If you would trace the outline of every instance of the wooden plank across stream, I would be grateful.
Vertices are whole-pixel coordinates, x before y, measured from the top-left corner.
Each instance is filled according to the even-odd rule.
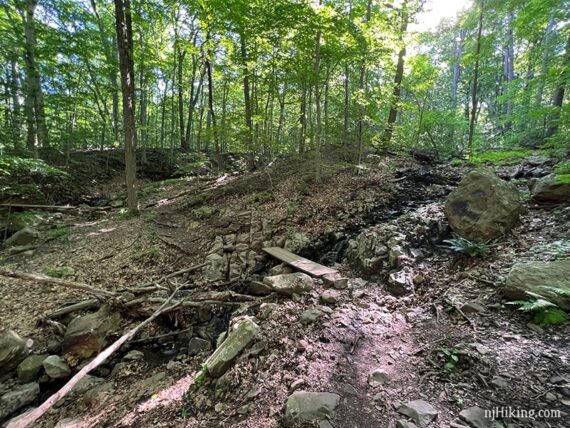
[[[337,270],[317,263],[290,252],[280,247],[267,247],[262,250],[272,256],[303,272],[315,277],[320,277],[327,274],[334,274],[339,272]]]

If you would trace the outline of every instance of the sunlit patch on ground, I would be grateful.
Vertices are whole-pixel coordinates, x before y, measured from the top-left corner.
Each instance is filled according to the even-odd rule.
[[[137,418],[142,414],[153,410],[159,407],[164,407],[169,406],[178,401],[182,400],[183,397],[195,380],[198,373],[197,371],[180,379],[175,383],[169,387],[154,394],[147,400],[137,405],[135,409],[130,412],[120,421],[120,425],[124,426],[128,426],[134,423]]]

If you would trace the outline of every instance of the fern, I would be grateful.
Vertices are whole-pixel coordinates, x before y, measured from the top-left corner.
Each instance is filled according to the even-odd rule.
[[[537,293],[526,291],[525,293],[530,297],[526,300],[522,300],[510,302],[508,304],[519,306],[519,310],[530,313],[534,313],[533,322],[540,325],[556,325],[565,323],[567,321],[568,317],[567,313],[555,304],[551,302],[541,295]],[[567,295],[568,291],[553,287],[543,286],[546,289],[557,294]]]
[[[488,243],[479,243],[471,241],[455,233],[452,233],[453,239],[443,240],[443,242],[447,244],[448,248],[455,252],[462,253],[470,256],[471,257],[476,257],[481,255],[489,251],[490,247]]]
[[[537,312],[546,308],[552,307],[556,307],[556,305],[549,301],[541,298],[536,300],[532,299],[521,301],[513,301],[508,304],[518,305],[519,307],[518,309],[525,312]]]
[[[540,288],[553,294],[560,296],[566,297],[570,297],[570,290],[567,290],[556,287],[548,286],[540,286]]]

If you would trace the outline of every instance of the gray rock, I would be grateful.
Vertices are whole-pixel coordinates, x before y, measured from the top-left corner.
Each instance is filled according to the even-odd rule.
[[[277,275],[263,278],[263,282],[271,287],[276,292],[283,295],[292,296],[294,293],[301,294],[311,289],[313,285],[313,280],[309,275],[298,272],[297,273]]]
[[[412,422],[411,422],[404,420],[398,420],[396,423],[396,428],[417,428],[417,425]]]
[[[549,262],[543,262],[539,261],[523,263],[518,263],[513,266],[506,280],[506,287],[502,290],[503,296],[509,301],[526,300],[528,297],[525,292],[528,291],[540,294],[566,311],[570,310],[570,295],[563,295],[550,291],[543,287],[557,288],[563,290],[567,293],[570,293],[570,281],[568,281],[570,274],[570,259],[562,259]]]
[[[414,285],[412,273],[409,269],[404,268],[404,269],[398,272],[389,273],[387,291],[396,296],[403,296],[412,293],[414,289]]]
[[[69,417],[70,418],[65,418],[58,421],[54,428],[72,428],[77,426],[81,426],[81,424],[82,420],[77,418]]]
[[[531,189],[531,196],[534,201],[541,202],[566,202],[570,201],[570,183],[568,182],[561,181],[561,177],[554,174],[550,174],[533,181]]]
[[[219,377],[225,373],[234,359],[238,355],[250,344],[260,331],[260,327],[250,318],[245,318],[235,326],[230,332],[228,336],[221,345],[206,361],[205,365],[208,372],[212,377]]]
[[[83,401],[87,406],[92,407],[96,407],[100,405],[112,394],[114,390],[112,382],[104,382],[87,391],[83,396]]]
[[[323,392],[315,392],[297,391],[290,395],[286,403],[284,421],[286,426],[294,426],[298,424],[323,420],[330,417],[340,402],[340,396],[336,394]]]
[[[202,269],[202,273],[205,278],[209,280],[213,281],[226,278],[225,276],[227,265],[227,260],[225,256],[220,255],[216,253],[212,253],[207,255],[205,259],[206,266]]]
[[[64,353],[71,353],[83,358],[88,358],[97,353],[107,345],[106,339],[107,335],[118,328],[121,321],[120,313],[112,311],[108,306],[103,306],[100,310],[95,313],[90,314],[73,319],[68,326],[63,341],[62,345]]]
[[[20,383],[28,383],[33,381],[38,378],[39,374],[43,367],[43,362],[47,357],[47,355],[30,355],[18,365],[17,370],[18,379]]]
[[[18,335],[15,331],[7,329],[0,332],[0,376],[9,372],[17,367],[19,363],[23,361],[27,356],[29,352],[29,345],[27,341]]]
[[[401,404],[397,410],[399,414],[403,414],[409,417],[418,425],[422,428],[428,426],[432,421],[436,419],[438,415],[438,411],[429,403],[423,400],[416,400]]]
[[[349,278],[341,277],[339,273],[335,273],[331,274],[326,274],[321,277],[325,286],[334,288],[340,290],[348,288],[349,282]]]
[[[451,227],[458,234],[468,239],[480,242],[488,241],[504,234],[514,227],[519,218],[521,207],[518,191],[514,184],[503,181],[490,171],[476,170],[467,174],[461,181],[455,190],[449,194],[445,207],[445,213]]]
[[[145,359],[145,354],[141,351],[136,350],[132,350],[123,356],[122,360],[125,361],[141,361]]]
[[[341,390],[344,394],[354,396],[358,396],[358,392],[354,386],[348,383],[347,383],[343,385]]]
[[[25,227],[25,228],[15,233],[4,242],[7,247],[12,246],[25,246],[30,244],[36,241],[40,238],[39,232],[34,229],[29,227]]]
[[[498,376],[494,376],[490,383],[495,386],[499,388],[505,389],[509,387],[509,383],[505,378]]]
[[[55,379],[60,379],[68,377],[71,373],[70,367],[62,360],[60,356],[55,355],[51,355],[44,359],[43,364],[44,369],[46,373],[50,378]]]
[[[79,394],[83,394],[88,391],[105,382],[105,379],[87,374],[72,388],[71,392]]]
[[[301,314],[300,321],[303,324],[309,324],[314,322],[326,314],[321,310],[316,308],[314,309],[310,309],[306,310]]]
[[[269,317],[270,317],[271,313],[278,307],[278,304],[272,303],[262,303],[259,308],[259,317],[265,319]]]
[[[376,387],[381,386],[387,384],[390,380],[389,376],[388,375],[385,371],[378,369],[376,369],[368,375],[368,384],[373,387]]]
[[[476,302],[468,302],[461,307],[461,310],[466,314],[471,314],[476,313],[480,314],[486,312],[486,308],[482,305]]]
[[[273,276],[275,275],[288,274],[293,272],[293,269],[289,266],[283,263],[277,265],[272,267],[269,271],[269,274]]]
[[[465,422],[471,427],[476,428],[486,428],[491,427],[492,422],[490,418],[485,418],[485,412],[482,408],[475,406],[462,410],[459,414],[460,418]]]
[[[188,346],[188,354],[192,356],[197,355],[203,352],[208,352],[212,350],[212,345],[210,341],[196,337],[190,339]]]
[[[40,389],[38,383],[34,382],[17,386],[0,397],[0,420],[11,414],[35,400],[39,395]]]
[[[293,253],[297,253],[304,248],[310,243],[310,239],[304,233],[296,232],[286,238],[283,248]]]
[[[321,420],[319,423],[318,428],[334,428],[332,424],[327,420]]]
[[[253,281],[249,284],[248,289],[248,293],[253,295],[256,296],[265,296],[271,294],[273,290],[271,286],[262,282],[257,281]]]
[[[324,303],[331,304],[335,304],[339,301],[340,294],[338,291],[332,290],[326,290],[320,295],[320,300]]]

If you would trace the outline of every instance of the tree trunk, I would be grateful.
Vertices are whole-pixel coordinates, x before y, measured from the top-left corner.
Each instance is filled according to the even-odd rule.
[[[504,75],[506,86],[507,97],[506,110],[505,112],[507,120],[504,128],[505,132],[511,131],[512,123],[511,119],[513,112],[513,98],[511,92],[512,83],[515,79],[514,66],[514,50],[513,21],[513,17],[511,13],[507,18],[507,42],[504,51]]]
[[[299,120],[300,124],[300,129],[298,146],[298,150],[299,154],[303,154],[305,150],[306,126],[306,112],[307,92],[307,88],[306,81],[303,82],[303,87],[300,106],[300,116]]]
[[[363,147],[364,129],[364,110],[360,102],[359,104],[359,117],[357,127],[357,152],[356,161],[359,165],[361,161]],[[365,59],[363,59],[361,63],[360,70],[359,85],[360,97],[366,98],[366,72],[367,72]],[[367,3],[366,13],[364,19],[365,24],[370,21],[371,13],[371,0],[368,0]],[[365,44],[365,48],[367,51],[367,44]],[[366,52],[363,52],[363,55],[366,55]]]
[[[535,104],[538,109],[542,107],[543,96],[546,76],[548,69],[548,62],[550,54],[551,44],[552,37],[554,32],[555,18],[555,13],[553,12],[550,17],[545,31],[543,53],[541,65],[541,70],[539,83],[536,97]]]
[[[404,43],[403,38],[407,30],[408,22],[408,17],[407,0],[402,5],[401,40],[402,46],[398,55],[398,59],[394,81],[394,85],[390,109],[387,123],[382,140],[384,147],[387,148],[390,143],[393,133],[398,113],[398,106],[400,102],[401,88],[401,84],[403,79],[404,67],[404,61],[406,53],[406,47]]]
[[[343,145],[350,145],[349,142],[348,132],[349,128],[349,104],[350,100],[349,83],[349,65],[347,61],[344,68],[344,97],[343,120]]]
[[[130,0],[114,0],[115,8],[117,40],[118,44],[123,104],[123,124],[125,140],[125,163],[126,169],[127,203],[128,207],[131,212],[138,212],[136,181],[136,154],[137,138],[135,117],[135,93],[134,80],[133,41]]]
[[[243,72],[243,87],[245,110],[245,123],[247,128],[246,141],[246,148],[248,152],[248,162],[250,170],[254,168],[253,137],[252,104],[250,94],[250,87],[249,72],[247,62],[247,53],[245,37],[242,30],[239,36],[240,38],[240,49]]]
[[[183,93],[183,84],[182,80],[183,76],[183,65],[186,52],[179,50],[178,55],[178,74],[177,78],[178,98],[178,105],[180,137],[180,146],[183,151],[188,151],[188,148],[185,136],[184,110]]]
[[[480,62],[481,40],[483,22],[484,0],[480,0],[479,10],[478,29],[476,43],[475,66],[474,72],[471,102],[472,102],[468,141],[468,145],[467,147],[469,155],[473,155],[473,141],[476,122],[477,108],[478,101],[477,94],[478,88],[479,66]]]
[[[9,90],[12,103],[11,121],[13,145],[16,152],[19,152],[21,148],[20,143],[20,125],[21,127],[20,117],[21,113],[20,108],[20,100],[18,92],[19,90],[19,72],[16,59],[12,58],[10,62]]]
[[[570,36],[569,34],[565,50],[565,57],[561,74],[558,79],[556,90],[553,97],[553,106],[555,110],[550,119],[550,124],[545,136],[548,138],[553,136],[558,131],[560,116],[560,111],[562,107],[566,85],[568,84],[569,74],[567,70],[570,66]]]
[[[317,29],[316,39],[315,58],[313,74],[314,74],[315,109],[316,113],[315,145],[315,181],[320,183],[321,175],[321,117],[320,94],[320,81],[319,77],[320,67],[321,31]]]
[[[214,143],[215,149],[215,153],[217,162],[218,170],[222,171],[224,167],[221,154],[219,141],[217,133],[216,118],[214,108],[213,94],[214,90],[213,84],[212,69],[212,62],[213,52],[209,51],[206,56],[205,65],[207,70],[208,84],[208,105]],[[209,40],[210,36],[208,33],[207,40]],[[209,45],[208,41],[206,44]]]
[[[37,156],[37,147],[49,147],[47,126],[46,125],[40,74],[36,59],[37,39],[36,41],[34,14],[37,4],[37,0],[25,0],[23,7],[20,12],[24,28],[25,41],[24,50],[24,58],[26,75],[25,94],[25,107],[28,130],[27,141],[28,149]]]

